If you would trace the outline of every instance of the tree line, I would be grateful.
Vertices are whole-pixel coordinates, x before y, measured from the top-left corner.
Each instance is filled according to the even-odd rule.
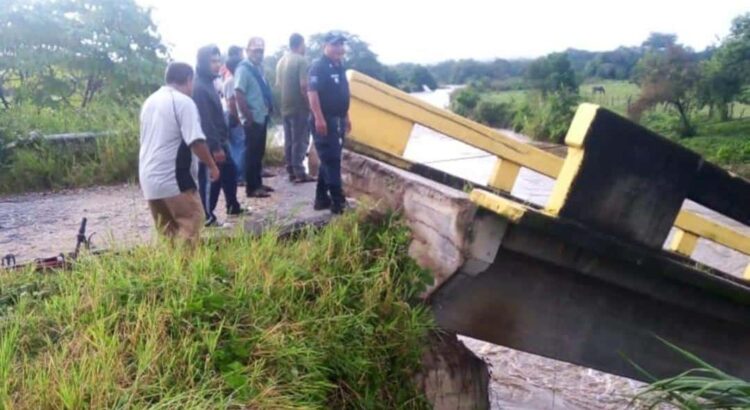
[[[733,102],[750,103],[750,13],[736,17],[729,35],[718,44],[698,52],[679,43],[675,34],[654,33],[640,45],[599,52],[571,49],[536,59],[450,60],[430,65],[407,63],[388,65],[382,63],[366,41],[353,33],[348,33],[348,66],[408,92],[433,89],[442,84],[469,84],[476,91],[500,91],[518,89],[537,90],[543,99],[558,98],[569,104],[576,104],[579,84],[590,78],[632,81],[641,87],[640,97],[630,105],[628,115],[637,120],[648,109],[661,104],[671,107],[680,115],[681,135],[690,136],[695,132],[690,116],[699,108],[708,107],[712,116],[725,120],[731,117]],[[164,66],[169,57],[169,50],[162,40],[148,10],[136,4],[135,0],[45,0],[39,1],[7,0],[0,13],[0,69],[0,107],[26,103],[47,107],[66,106],[84,108],[99,98],[119,103],[146,94],[159,86]],[[309,38],[311,58],[320,55],[321,34]],[[267,59],[268,73],[273,76],[273,66],[284,50],[280,50]],[[480,110],[488,116],[494,116],[493,111],[509,109],[485,104]],[[480,104],[470,94],[463,97],[473,107],[461,107],[470,111]]]

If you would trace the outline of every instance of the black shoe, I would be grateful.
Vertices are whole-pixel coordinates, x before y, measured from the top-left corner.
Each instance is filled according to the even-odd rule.
[[[248,211],[240,206],[238,204],[236,207],[228,208],[227,211],[227,215],[232,216],[239,216],[248,213]]]
[[[262,188],[259,188],[247,193],[247,197],[250,198],[266,198],[270,197],[270,195],[266,190]]]
[[[315,211],[319,211],[326,210],[331,208],[331,200],[321,201],[316,200],[313,207]]]
[[[349,207],[347,202],[345,201],[341,203],[332,203],[330,209],[331,213],[337,215],[343,214]]]
[[[213,215],[206,219],[206,220],[204,224],[204,227],[208,228],[209,227],[214,227],[219,226],[218,220],[216,216],[214,215]]]
[[[275,189],[269,186],[263,185],[262,188],[264,190],[267,192],[275,192]]]
[[[272,178],[276,176],[277,175],[271,172],[267,171],[263,170],[265,171],[262,171],[262,177],[265,178]]]
[[[315,182],[318,180],[317,179],[305,174],[305,175],[298,177],[297,176],[293,182],[299,184],[306,183]]]

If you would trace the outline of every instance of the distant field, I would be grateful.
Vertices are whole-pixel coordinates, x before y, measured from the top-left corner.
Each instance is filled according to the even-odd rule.
[[[692,118],[698,128],[696,137],[679,139],[675,133],[668,131],[669,124],[677,119],[669,109],[661,106],[654,109],[654,115],[645,117],[644,125],[668,137],[675,139],[683,145],[699,153],[711,161],[719,164],[745,177],[750,179],[750,105],[734,104],[732,120],[723,122],[708,119],[708,109],[701,110]],[[603,81],[588,81],[580,86],[581,102],[589,102],[597,104],[623,115],[627,113],[628,101],[634,102],[639,96],[639,87],[635,84],[625,81],[601,80]],[[498,102],[518,102],[524,99],[529,90],[514,90],[484,93],[481,98]],[[593,86],[603,86],[606,94],[594,94],[592,90]]]
[[[624,115],[627,113],[628,101],[634,102],[640,94],[640,88],[635,84],[625,81],[621,81],[605,80],[581,84],[580,91],[582,102],[589,102],[598,104],[618,113]],[[598,93],[594,94],[592,90],[594,86],[602,86],[605,90],[605,94]]]
[[[628,99],[635,101],[639,93],[639,89],[637,85],[624,81],[620,81],[604,80],[582,84],[580,88],[580,93],[582,102],[592,102],[608,108],[614,111],[624,115],[627,109]],[[528,90],[510,90],[512,91],[492,92],[484,94],[483,98],[497,102],[517,102],[522,100],[528,92]],[[605,95],[599,94],[594,95],[592,91],[592,86],[603,86],[605,89]],[[747,113],[750,114],[750,109]]]
[[[628,101],[632,102],[636,100],[640,93],[639,87],[635,84],[627,81],[607,80],[600,80],[596,81],[588,80],[580,86],[581,102],[589,102],[597,104],[623,115],[627,114]],[[510,90],[512,91],[492,92],[484,94],[482,98],[498,102],[509,102],[522,100],[528,92],[528,90]],[[746,118],[750,117],[750,105],[739,104],[735,104],[734,111],[734,118]],[[605,94],[594,94],[592,90],[594,86],[602,86],[605,90]],[[708,115],[708,110],[706,109],[698,113],[704,115]]]

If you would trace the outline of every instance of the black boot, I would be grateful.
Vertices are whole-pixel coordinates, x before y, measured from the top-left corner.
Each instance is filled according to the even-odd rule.
[[[314,210],[319,211],[329,209],[331,208],[331,203],[330,199],[324,199],[322,200],[316,199],[313,206]]]
[[[342,190],[341,186],[330,186],[329,189],[331,193],[331,208],[330,206],[331,213],[338,215],[343,214],[347,206],[347,202]]]
[[[314,208],[316,211],[328,209],[331,207],[331,199],[328,194],[328,190],[326,185],[322,178],[318,178],[315,197]]]

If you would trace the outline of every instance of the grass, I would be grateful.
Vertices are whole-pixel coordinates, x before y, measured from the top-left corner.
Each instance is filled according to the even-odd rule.
[[[606,107],[622,115],[626,115],[628,97],[634,101],[638,96],[639,92],[638,86],[632,83],[624,81],[603,80],[585,83],[580,86],[580,93],[582,102],[592,102]],[[530,90],[508,90],[510,91],[492,92],[484,93],[481,98],[496,102],[517,103],[525,99]],[[597,94],[593,94],[591,88],[595,85],[600,85],[605,87],[606,95]]]
[[[708,122],[700,123],[698,127],[698,136],[679,141],[685,146],[699,153],[712,162],[719,164],[731,171],[750,179],[750,118],[732,120],[725,122]]]
[[[131,182],[136,182],[138,174],[139,127],[138,123],[139,101],[135,101],[131,104],[122,106],[104,103],[91,106],[84,110],[71,108],[45,109],[28,106],[15,106],[8,110],[0,110],[0,195],[25,192],[54,190]],[[93,142],[50,143],[42,140],[19,144],[14,148],[7,148],[8,143],[15,143],[28,137],[30,133],[49,134],[83,132],[111,132],[111,135],[99,137]],[[265,165],[273,167],[283,165],[283,148],[269,145],[266,154]]]
[[[258,237],[243,236],[209,242],[192,252],[163,246],[138,248],[127,254],[85,258],[71,271],[46,276],[30,272],[0,276],[0,407],[10,409],[77,408],[246,408],[250,409],[333,408],[426,408],[426,403],[411,382],[418,369],[425,336],[433,327],[426,308],[415,302],[424,285],[425,273],[407,257],[408,232],[397,220],[365,221],[362,216],[350,215],[317,232],[309,229],[292,239],[281,240],[273,231]]]
[[[661,340],[671,349],[692,363],[696,367],[674,377],[657,380],[641,367],[636,366],[643,374],[655,381],[634,399],[643,402],[650,408],[657,408],[661,405],[666,404],[686,410],[721,409],[750,409],[750,382],[731,376],[707,363],[691,353],[666,341]]]
[[[138,105],[97,104],[82,110],[72,108],[44,109],[28,106],[15,106],[7,110],[0,110],[0,194],[79,187],[133,181],[137,175],[138,145]],[[95,142],[83,143],[75,141],[63,143],[53,143],[46,141],[21,142],[32,133],[47,134],[89,132],[110,132],[110,135],[97,138]],[[16,147],[8,148],[8,143],[16,143]]]

